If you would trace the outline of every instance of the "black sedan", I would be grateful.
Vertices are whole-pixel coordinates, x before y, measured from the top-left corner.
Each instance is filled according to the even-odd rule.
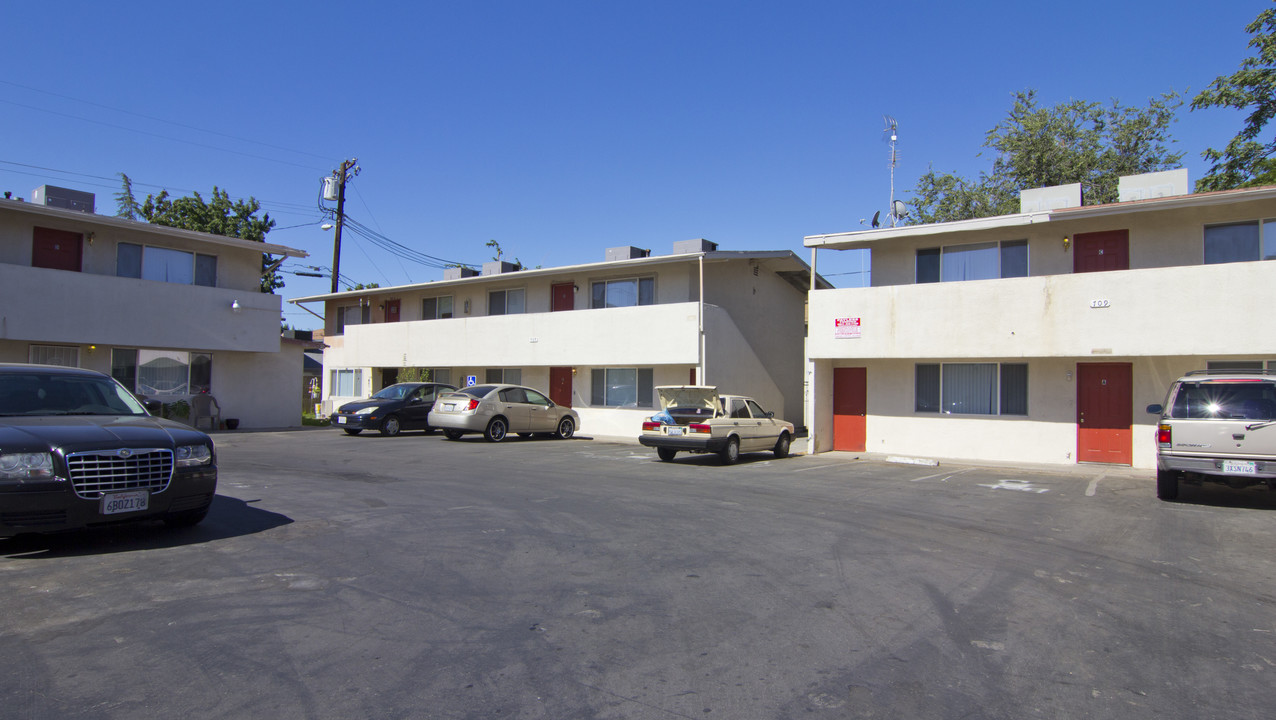
[[[401,430],[421,429],[428,433],[434,431],[429,422],[430,411],[438,395],[457,390],[454,386],[438,383],[398,383],[384,388],[367,399],[343,404],[330,418],[330,425],[343,429],[349,435],[356,435],[365,430],[378,430],[382,435],[391,436],[398,435]]]
[[[0,537],[33,532],[50,532],[120,522],[157,518],[173,526],[195,525],[205,517],[216,493],[217,472],[213,443],[207,434],[176,422],[150,416],[130,391],[106,375],[84,369],[34,365],[0,364]]]

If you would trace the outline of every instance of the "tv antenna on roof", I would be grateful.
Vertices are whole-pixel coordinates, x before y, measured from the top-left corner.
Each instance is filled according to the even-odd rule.
[[[883,118],[885,126],[883,133],[883,141],[889,143],[890,199],[890,208],[889,215],[891,222],[891,227],[895,227],[897,223],[905,214],[905,207],[902,202],[895,200],[895,192],[894,177],[898,162],[897,142],[898,138],[898,121],[893,117],[885,114]]]

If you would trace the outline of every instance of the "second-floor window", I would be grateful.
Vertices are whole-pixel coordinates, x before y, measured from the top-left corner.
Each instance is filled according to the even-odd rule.
[[[152,246],[121,242],[117,246],[117,276],[183,284],[191,284],[212,287],[217,286],[217,256],[208,255]]]
[[[602,308],[625,307],[654,304],[654,277],[646,277],[592,282],[592,293],[591,308]]]
[[[1018,240],[920,249],[916,251],[916,283],[927,283],[1021,277],[1028,276],[1028,249],[1026,240]]]
[[[488,303],[488,315],[520,314],[525,312],[525,292],[522,288],[489,292]]]
[[[1234,262],[1276,259],[1276,220],[1267,220],[1204,227],[1204,264],[1216,264]]]
[[[337,334],[342,334],[346,326],[364,324],[370,323],[370,305],[358,305],[358,306],[337,307]]]
[[[451,296],[442,296],[444,297],[427,298],[423,300],[423,308],[422,317],[427,320],[438,319],[445,319],[453,317],[453,300]]]

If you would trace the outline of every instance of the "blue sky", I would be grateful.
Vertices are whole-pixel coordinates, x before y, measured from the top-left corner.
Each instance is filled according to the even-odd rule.
[[[348,187],[347,214],[397,243],[443,260],[477,264],[491,259],[490,239],[529,267],[601,262],[606,247],[634,245],[665,255],[677,240],[705,237],[726,250],[790,249],[809,261],[804,235],[852,230],[889,204],[890,178],[882,115],[899,121],[897,195],[903,199],[926,168],[973,175],[991,164],[979,154],[985,133],[1006,115],[1014,91],[1035,88],[1043,105],[1080,99],[1139,105],[1172,89],[1190,97],[1250,54],[1244,29],[1268,0],[1037,3],[683,2],[342,2],[105,3],[72,1],[57,4],[5,3],[6,41],[0,49],[0,189],[25,197],[45,183],[96,192],[99,213],[114,214],[119,172],[132,176],[139,197],[166,188],[178,196],[219,186],[237,197],[256,196],[278,225],[268,240],[311,252],[311,258],[284,264],[285,271],[332,265],[332,239],[317,208],[320,179],[354,156],[363,171]],[[392,285],[441,279],[443,271],[399,258],[349,231],[344,235],[340,273],[354,282]],[[1193,181],[1206,171],[1199,151],[1224,145],[1241,126],[1242,114],[1224,110],[1189,112],[1185,104],[1172,131]],[[839,287],[861,283],[859,257],[823,251],[819,267]],[[286,274],[285,298],[327,293],[330,281]],[[303,329],[319,323],[305,312],[285,304],[285,321]]]

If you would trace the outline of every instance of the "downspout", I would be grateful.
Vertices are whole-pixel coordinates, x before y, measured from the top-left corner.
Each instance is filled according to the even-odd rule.
[[[806,382],[804,389],[804,423],[808,429],[807,446],[807,453],[811,455],[815,454],[817,436],[815,428],[814,368],[809,354],[810,332],[810,300],[817,287],[816,279],[817,275],[817,256],[818,248],[813,246],[811,250],[811,277],[810,288],[807,298],[807,324],[806,341],[804,345],[804,353]]]
[[[704,256],[702,252],[698,259],[699,280],[698,315],[698,343],[699,347],[698,378],[698,385],[707,385],[706,351],[704,323]]]

